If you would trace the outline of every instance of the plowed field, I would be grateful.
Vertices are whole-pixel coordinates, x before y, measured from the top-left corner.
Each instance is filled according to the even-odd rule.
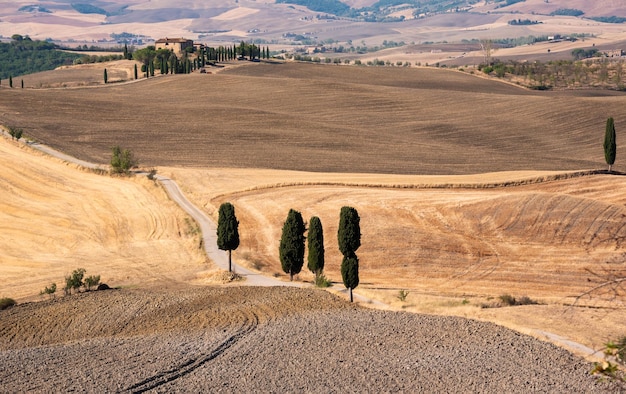
[[[493,324],[453,317],[441,317],[360,309],[323,291],[285,288],[216,288],[207,287],[173,291],[145,290],[113,290],[18,306],[0,313],[0,390],[7,392],[22,391],[155,392],[372,392],[569,392],[573,393],[612,392],[618,389],[614,383],[602,382],[588,373],[592,366],[562,349]]]

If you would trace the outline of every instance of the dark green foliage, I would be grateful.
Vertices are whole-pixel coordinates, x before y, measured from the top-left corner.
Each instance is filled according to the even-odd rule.
[[[12,88],[13,88],[13,81],[12,76],[9,76],[9,87]]]
[[[105,67],[104,72],[104,82],[106,85],[108,81],[108,77],[107,70]]]
[[[598,49],[594,48],[587,49],[577,48],[579,49],[575,49],[571,52],[574,59],[579,60],[589,58],[591,58],[597,55],[598,51]]]
[[[71,5],[73,9],[82,14],[91,14],[108,15],[107,11],[101,8],[94,6],[90,4],[78,3],[72,3]]]
[[[57,287],[56,283],[53,283],[49,286],[51,287],[45,287],[40,293],[40,295],[47,295],[51,298],[53,298],[56,291]]]
[[[20,128],[15,127],[11,126],[8,126],[9,134],[11,136],[12,140],[14,139],[19,141],[19,139],[21,139],[23,134],[23,130]]]
[[[620,24],[626,22],[626,18],[625,17],[611,16],[605,17],[607,16],[603,16],[599,17],[590,17],[589,19],[604,23],[611,23]]]
[[[605,137],[603,146],[604,148],[605,160],[609,167],[609,173],[612,169],[612,165],[614,164],[616,156],[616,133],[614,125],[614,120],[611,116],[607,120],[605,132]]]
[[[358,258],[355,254],[348,256],[344,256],[342,261],[341,268],[341,272],[344,286],[350,290],[350,300],[352,303],[353,299],[352,290],[358,286],[359,282],[359,278],[358,267],[359,263]]]
[[[92,287],[97,287],[100,282],[100,275],[96,275],[96,276],[93,275],[88,277],[84,279],[84,285],[88,291],[90,291]]]
[[[346,14],[350,10],[349,6],[338,0],[277,0],[276,3],[280,3],[300,5],[308,8],[313,11],[320,12],[337,15],[342,15]]]
[[[64,290],[66,295],[70,295],[72,290],[78,291],[84,284],[83,279],[85,273],[85,269],[80,268],[73,271],[71,275],[65,277],[65,286]]]
[[[127,149],[123,150],[118,146],[112,147],[112,156],[110,164],[111,168],[111,173],[118,174],[128,174],[130,169],[137,164],[131,151]]]
[[[580,16],[584,14],[583,10],[576,9],[560,8],[549,14],[552,16]]]
[[[232,251],[238,248],[240,242],[238,230],[238,223],[235,213],[235,207],[230,203],[227,202],[222,204],[219,209],[219,214],[217,232],[217,245],[220,250],[227,250],[229,253],[229,272],[232,271],[231,255]]]
[[[352,255],[357,251],[360,246],[361,233],[360,232],[360,218],[356,209],[352,207],[345,206],[341,208],[340,215],[340,219],[338,231],[338,241],[339,249],[344,256]]]
[[[306,228],[300,212],[290,209],[286,220],[283,226],[279,249],[279,254],[283,272],[290,274],[290,280],[293,280],[293,276],[300,272],[304,263],[305,237],[304,235]]]
[[[138,68],[136,63],[134,66],[134,78],[135,80],[138,79]]]
[[[6,297],[2,298],[0,298],[0,310],[3,310],[13,306],[16,305],[16,301],[10,298]]]
[[[51,70],[63,65],[72,65],[73,61],[82,55],[60,51],[58,45],[44,41],[34,41],[27,37],[23,37],[19,35],[14,35],[11,43],[0,43],[0,78],[6,79],[10,76],[18,76],[42,71]]]
[[[308,262],[307,266],[309,270],[315,274],[317,279],[323,271],[325,262],[324,259],[325,251],[324,247],[323,230],[321,221],[318,217],[314,216],[310,219],[308,234]]]

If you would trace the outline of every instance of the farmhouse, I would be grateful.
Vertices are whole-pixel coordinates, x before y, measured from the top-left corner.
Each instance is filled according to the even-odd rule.
[[[181,57],[187,50],[187,48],[194,48],[194,44],[192,40],[181,38],[165,38],[155,41],[155,50],[163,49],[167,49],[173,52],[177,57]]]

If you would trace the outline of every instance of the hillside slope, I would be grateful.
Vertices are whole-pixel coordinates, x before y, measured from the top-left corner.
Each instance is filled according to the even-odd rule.
[[[456,71],[442,69],[340,66],[291,63],[277,64],[244,64],[212,74],[170,75],[130,84],[112,84],[98,88],[64,89],[4,89],[0,99],[0,110],[5,124],[21,126],[27,135],[86,161],[107,163],[111,146],[118,144],[133,151],[142,164],[150,166],[175,165],[206,167],[268,168],[326,172],[422,174],[465,174],[512,170],[572,170],[605,168],[602,144],[607,116],[614,116],[617,129],[626,122],[623,110],[626,98],[622,93],[606,91],[538,92]],[[618,144],[616,169],[621,170],[624,145]],[[38,86],[37,75],[25,81],[26,86]],[[23,108],[37,108],[37,117],[33,116]]]
[[[87,269],[87,275],[101,275],[101,281],[115,285],[149,283],[156,280],[170,282],[190,279],[197,272],[207,268],[203,264],[205,258],[198,250],[193,225],[185,221],[185,217],[157,186],[147,181],[113,178],[86,172],[11,142],[3,137],[0,141],[0,166],[4,169],[0,184],[0,297],[9,297],[17,299],[32,298],[54,281],[60,294],[64,285],[64,277],[79,267]]]

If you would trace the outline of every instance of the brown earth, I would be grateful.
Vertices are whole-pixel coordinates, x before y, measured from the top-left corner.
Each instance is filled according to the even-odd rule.
[[[513,170],[574,170],[604,167],[602,143],[606,118],[614,115],[617,127],[626,121],[622,109],[626,98],[622,93],[603,91],[564,92],[533,92],[508,84],[496,82],[449,70],[328,66],[289,64],[248,64],[211,74],[174,75],[128,84],[113,84],[100,89],[4,89],[0,99],[0,115],[3,123],[22,127],[28,137],[41,141],[76,157],[95,162],[108,162],[111,147],[118,144],[133,151],[143,165],[166,166],[269,168],[323,172],[429,174],[465,174]],[[30,84],[38,85],[36,75]],[[615,168],[622,170],[619,159]],[[618,158],[622,148],[618,143]]]
[[[193,201],[214,217],[221,201],[234,202],[241,225],[242,243],[234,258],[269,275],[280,271],[276,255],[280,229],[289,208],[301,209],[305,218],[321,216],[328,250],[327,276],[339,282],[335,237],[338,212],[342,205],[354,205],[362,216],[361,283],[357,292],[386,302],[393,308],[491,320],[537,336],[536,329],[555,332],[595,348],[623,333],[624,303],[611,310],[601,299],[583,300],[583,307],[571,308],[572,297],[596,282],[586,269],[623,268],[623,182],[619,176],[596,176],[528,184],[524,180],[550,177],[570,169],[603,167],[601,146],[606,112],[615,112],[618,125],[622,95],[605,91],[538,93],[445,70],[411,70],[285,65],[252,65],[209,75],[169,76],[127,85],[72,89],[3,89],[0,105],[3,123],[24,127],[26,134],[87,160],[107,163],[113,143],[132,148],[144,164],[218,168],[159,168],[160,174],[173,175]],[[163,275],[153,282],[151,255],[116,260],[139,275],[134,284],[168,286],[161,296],[132,294],[148,311],[154,309],[158,318],[131,323],[130,340],[117,340],[116,332],[125,332],[114,318],[66,320],[67,310],[50,311],[63,329],[87,320],[106,335],[92,339],[69,333],[53,342],[36,343],[37,333],[25,329],[29,342],[10,335],[10,342],[30,349],[2,352],[9,365],[26,365],[25,358],[48,360],[41,368],[52,368],[54,353],[77,363],[94,362],[89,370],[71,369],[82,388],[110,370],[124,382],[141,382],[152,376],[178,376],[180,352],[205,346],[200,354],[187,359],[193,367],[177,385],[230,391],[223,381],[206,383],[206,376],[219,376],[211,372],[195,374],[210,363],[207,358],[229,338],[252,338],[244,352],[235,352],[228,365],[237,365],[266,339],[271,345],[264,366],[278,359],[302,369],[301,359],[277,354],[290,336],[285,326],[314,326],[320,314],[308,311],[310,305],[257,337],[249,335],[246,323],[255,318],[242,312],[236,322],[227,321],[227,334],[189,317],[182,294],[195,291],[183,283],[199,279],[197,270],[209,269],[201,264],[182,272],[166,250],[162,249]],[[35,190],[52,190],[67,183],[82,202],[97,191],[83,188],[100,180],[69,177],[60,166],[46,171],[23,159],[31,154],[7,154],[14,178],[4,201],[15,199],[23,181]],[[471,371],[459,386],[442,378],[445,384],[470,391],[502,391],[515,386],[546,391],[550,381],[511,381],[511,367],[498,383],[467,365],[481,366],[499,352],[482,352],[468,343],[465,355],[482,355],[470,362],[459,360],[457,371]],[[343,328],[368,326],[386,339],[403,330],[393,323],[391,329],[370,316],[345,321],[343,312],[323,319],[334,344],[365,342],[364,331],[341,342]],[[27,200],[50,202],[47,193],[23,197],[24,210],[36,212],[27,220],[10,219],[3,222],[21,230],[17,239],[38,250],[29,236],[35,226],[48,227],[49,212],[64,212],[63,206],[32,207]],[[272,375],[260,382],[259,365],[252,363],[235,389],[248,390],[257,382],[302,392],[283,376]],[[411,375],[405,382],[397,372],[403,365],[388,362],[395,372],[374,382],[409,391],[431,378]],[[515,297],[528,296],[545,304],[511,308],[480,308],[508,291]],[[162,319],[210,328],[200,335],[157,334]],[[94,206],[72,218],[102,231],[117,231],[116,223],[91,221],[111,208]],[[164,209],[162,199],[143,206],[113,201],[120,218]],[[119,253],[115,243],[103,243],[84,259],[95,264]],[[554,352],[543,348],[530,351],[541,367],[554,363],[566,371],[588,369],[589,365],[570,367],[543,357]],[[124,292],[103,303],[141,313],[141,307],[128,307]],[[162,232],[170,247],[186,242],[175,230]],[[409,355],[392,353],[400,344],[389,342],[381,346],[397,360],[411,360]],[[258,170],[265,167],[315,169],[334,173]],[[170,318],[157,300],[171,298],[176,305]],[[391,173],[480,174],[460,176],[404,176]],[[70,253],[61,268],[66,275],[76,261]],[[503,334],[481,326],[482,340]],[[97,362],[83,352],[83,344],[102,355]],[[297,345],[320,349],[307,341],[284,347],[293,356]],[[450,357],[432,355],[449,373]],[[429,346],[423,343],[409,346],[410,354],[418,354]],[[506,343],[537,343],[518,334]],[[400,289],[410,291],[406,303],[395,299]],[[168,105],[140,99],[168,96]],[[524,167],[525,172],[494,173],[489,171]],[[336,369],[350,358],[333,359],[328,365]],[[48,284],[52,274],[46,271],[37,290]],[[380,320],[404,319],[406,315],[385,314]],[[150,228],[159,228],[169,215],[156,219]],[[50,260],[50,256],[34,256],[30,263]],[[33,391],[45,391],[46,383],[35,383]],[[572,379],[586,383],[588,376],[581,373]],[[52,246],[60,230],[48,234]],[[75,197],[60,194],[58,204]],[[255,309],[262,295],[252,294]],[[496,366],[484,368],[491,377]],[[451,320],[437,320],[438,324],[451,325]],[[50,303],[72,303],[71,298]],[[112,306],[112,316],[123,314]],[[370,376],[362,368],[357,376]],[[134,362],[148,367],[133,369]],[[474,324],[463,319],[454,324]],[[330,339],[321,349],[331,349]]]
[[[198,391],[217,392],[359,392],[380,391],[403,392],[568,392],[572,393],[615,392],[624,388],[613,382],[603,381],[588,374],[592,366],[562,349],[496,325],[467,319],[370,310],[356,307],[323,291],[286,288],[204,287],[170,291],[155,289],[103,291],[37,303],[25,304],[0,312],[0,390],[7,392],[85,391],[90,392]]]

